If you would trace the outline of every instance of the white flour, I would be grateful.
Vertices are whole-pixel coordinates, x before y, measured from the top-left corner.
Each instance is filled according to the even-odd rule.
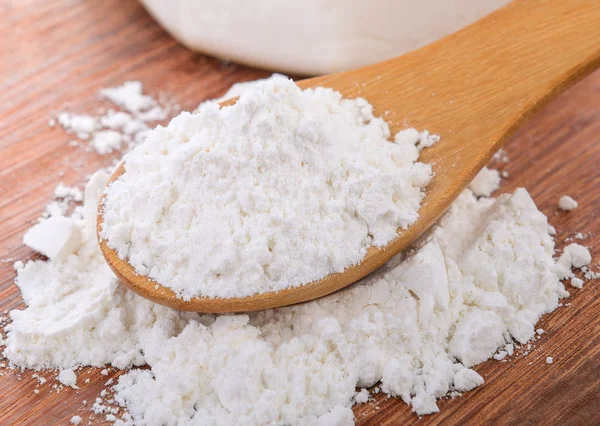
[[[93,412],[119,424],[159,425],[168,424],[256,425],[271,424],[310,425],[353,425],[352,404],[366,402],[370,394],[364,389],[380,381],[380,390],[403,399],[418,415],[437,412],[436,398],[468,391],[482,384],[484,379],[469,367],[492,357],[499,359],[514,355],[515,345],[525,343],[541,332],[534,327],[540,316],[557,308],[559,299],[568,295],[558,278],[573,278],[571,267],[580,267],[587,273],[591,258],[586,248],[572,243],[557,262],[552,259],[554,244],[546,220],[523,188],[497,199],[477,198],[467,189],[437,225],[415,245],[421,248],[407,257],[397,256],[378,272],[340,292],[314,302],[247,315],[205,315],[177,312],[147,301],[119,285],[103,259],[95,238],[95,209],[109,174],[101,171],[92,176],[86,188],[81,214],[70,219],[80,236],[79,244],[66,246],[58,259],[19,264],[17,282],[28,308],[11,312],[4,354],[13,366],[25,368],[61,368],[62,382],[76,386],[76,377],[70,369],[79,365],[126,367],[148,364],[151,370],[132,369],[118,379],[115,398],[128,412],[105,406],[104,391],[92,406]],[[75,415],[70,422],[77,425],[82,419]]]
[[[500,174],[497,170],[484,167],[469,184],[468,187],[476,196],[484,196],[488,197],[495,191],[499,189],[501,180]]]
[[[559,207],[560,209],[565,211],[569,211],[573,210],[579,206],[578,202],[571,197],[567,195],[564,195],[560,197],[559,202]]]
[[[373,116],[371,106],[364,99],[342,100],[340,94],[329,89],[301,90],[289,79],[276,77],[247,91],[235,105],[223,108],[208,103],[195,114],[184,113],[172,120],[167,128],[159,127],[148,135],[147,140],[124,158],[125,173],[108,188],[105,204],[103,236],[120,257],[128,260],[135,270],[174,290],[182,297],[242,297],[301,285],[345,269],[363,259],[369,245],[383,246],[396,237],[397,227],[406,228],[417,220],[420,202],[431,176],[431,166],[417,162],[419,149],[438,140],[427,133],[399,133],[395,143],[389,143],[390,130],[386,122]]]
[[[143,87],[140,81],[129,81],[120,86],[109,88],[101,89],[98,94],[126,111],[117,111],[110,109],[105,113],[98,116],[92,116],[84,114],[74,114],[70,112],[61,112],[56,118],[49,121],[49,126],[54,126],[57,121],[66,132],[75,135],[79,141],[72,141],[72,145],[78,145],[80,141],[89,141],[88,150],[93,150],[102,155],[121,150],[140,142],[144,139],[149,131],[148,122],[154,122],[167,118],[171,109],[177,109],[176,105],[168,107],[160,105],[158,101],[148,95],[143,95]]]

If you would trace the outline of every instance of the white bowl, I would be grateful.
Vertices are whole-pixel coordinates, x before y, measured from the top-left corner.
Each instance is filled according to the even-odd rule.
[[[177,39],[189,48],[225,59],[263,68],[298,74],[323,74],[355,68],[393,57],[422,46],[455,31],[509,2],[507,0],[264,0],[140,0],[160,24]]]

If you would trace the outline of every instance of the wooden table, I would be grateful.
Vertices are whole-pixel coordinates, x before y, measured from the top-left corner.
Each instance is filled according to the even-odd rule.
[[[100,103],[93,98],[98,88],[114,86],[128,80],[141,80],[149,93],[168,95],[184,109],[192,109],[204,100],[222,94],[232,83],[267,76],[267,72],[229,64],[186,50],[166,34],[134,0],[88,1],[2,0],[0,10],[0,259],[30,259],[37,256],[21,244],[23,233],[42,212],[59,180],[69,184],[84,184],[86,174],[112,161],[68,144],[70,137],[59,129],[48,128],[48,119],[69,105],[73,111],[92,112]],[[519,356],[507,362],[488,361],[475,368],[487,380],[483,386],[456,399],[439,401],[441,413],[419,419],[402,401],[381,397],[355,409],[358,424],[514,424],[600,424],[600,282],[588,282],[582,290],[570,289],[573,296],[563,302],[568,305],[543,318],[540,326],[546,331],[527,357]],[[498,167],[510,173],[501,190],[506,193],[520,186],[527,187],[539,207],[557,229],[558,248],[578,231],[592,234],[582,242],[590,247],[596,264],[600,256],[600,71],[584,80],[537,115],[505,146],[511,161]],[[92,379],[78,391],[70,389],[51,393],[52,379],[34,395],[36,384],[29,371],[20,373],[0,368],[0,424],[66,425],[74,413],[87,419],[90,412],[82,407],[82,400],[94,401],[109,377],[100,375],[98,369],[87,368],[78,377]],[[15,274],[9,261],[0,263],[0,311],[24,306],[13,280]],[[568,193],[580,202],[580,207],[571,213],[557,211],[558,197]],[[546,355],[554,356],[554,364],[546,365]],[[50,380],[57,373],[42,373]]]

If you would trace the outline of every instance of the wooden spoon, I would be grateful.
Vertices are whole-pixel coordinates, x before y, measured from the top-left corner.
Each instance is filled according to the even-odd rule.
[[[419,161],[431,163],[435,174],[420,208],[418,221],[407,229],[398,231],[398,237],[382,249],[370,248],[362,263],[300,287],[243,298],[213,299],[200,297],[184,302],[173,291],[135,272],[132,266],[120,259],[104,240],[99,240],[102,252],[115,274],[136,293],[155,302],[181,310],[218,313],[252,311],[289,305],[321,297],[354,283],[379,267],[410,244],[435,222],[519,125],[543,105],[600,65],[600,2],[593,0],[520,0],[511,3],[468,27],[428,46],[391,60],[355,70],[299,81],[298,85],[303,88],[322,86],[333,88],[349,98],[364,97],[374,106],[376,114],[384,115],[394,133],[408,126],[441,134],[441,142],[422,151]],[[121,164],[110,178],[111,183],[125,171]],[[98,232],[102,225],[102,215],[98,214]]]

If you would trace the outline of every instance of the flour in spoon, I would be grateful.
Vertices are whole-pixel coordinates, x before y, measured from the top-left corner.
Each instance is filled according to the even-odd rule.
[[[438,139],[425,132],[400,133],[395,142],[389,142],[390,130],[386,121],[374,116],[372,106],[363,99],[343,99],[338,92],[323,88],[301,91],[290,79],[276,77],[244,92],[235,105],[219,109],[215,103],[205,104],[196,114],[182,113],[165,128],[159,127],[149,134],[145,142],[124,158],[125,173],[107,190],[102,235],[121,258],[129,261],[136,271],[172,289],[183,298],[202,296],[226,298],[247,296],[303,285],[361,262],[369,246],[382,247],[396,237],[397,228],[406,228],[417,220],[420,203],[432,174],[430,165],[417,162],[420,147],[430,145]]]

